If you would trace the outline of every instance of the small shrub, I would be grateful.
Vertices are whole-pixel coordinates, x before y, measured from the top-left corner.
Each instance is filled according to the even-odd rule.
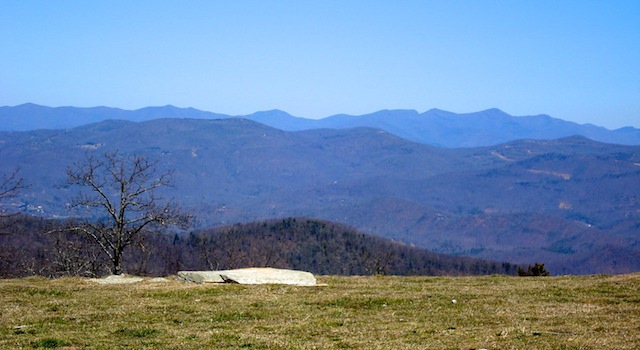
[[[521,276],[550,276],[550,273],[545,269],[544,264],[543,264],[536,262],[534,266],[529,265],[527,270],[526,271],[522,269],[519,266],[518,271],[518,275]]]

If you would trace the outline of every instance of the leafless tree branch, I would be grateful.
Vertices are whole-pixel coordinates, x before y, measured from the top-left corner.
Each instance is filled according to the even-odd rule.
[[[7,234],[5,230],[14,224],[13,218],[10,218],[20,213],[17,211],[11,211],[6,208],[3,202],[8,199],[17,197],[21,191],[29,187],[26,183],[23,177],[20,176],[20,168],[18,167],[10,173],[3,175],[2,179],[0,182],[0,235]]]
[[[89,153],[83,162],[68,169],[68,184],[82,188],[81,194],[70,203],[70,208],[85,209],[92,219],[84,220],[73,227],[72,231],[82,234],[96,243],[112,262],[112,273],[117,274],[122,273],[122,257],[124,249],[136,241],[142,234],[159,232],[171,226],[187,229],[192,221],[194,216],[182,212],[174,202],[165,200],[155,192],[159,188],[171,186],[172,172],[159,173],[157,161],[151,161],[141,156],[124,156],[116,152],[103,154],[99,159]],[[94,222],[96,216],[101,218]]]

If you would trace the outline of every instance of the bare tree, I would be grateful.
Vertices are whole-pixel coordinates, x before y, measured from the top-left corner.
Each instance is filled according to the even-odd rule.
[[[87,240],[80,236],[69,232],[57,232],[52,237],[51,243],[49,247],[49,252],[51,267],[51,274],[55,276],[85,276],[96,277],[104,273],[107,265],[100,249]]]
[[[75,164],[67,170],[67,184],[81,187],[80,195],[70,202],[70,207],[87,211],[86,219],[76,222],[71,230],[84,235],[100,247],[110,260],[112,274],[119,274],[123,272],[123,252],[142,235],[150,233],[158,233],[169,227],[188,228],[194,216],[182,212],[174,202],[162,198],[157,190],[163,187],[172,186],[172,172],[158,172],[158,161],[152,161],[142,156],[124,156],[116,151],[111,153],[106,153],[98,158],[87,152],[85,161]]]
[[[15,222],[10,217],[17,215],[18,211],[13,212],[9,210],[1,203],[8,199],[17,197],[20,191],[28,187],[25,183],[24,178],[19,176],[20,168],[17,168],[7,175],[5,174],[0,182],[0,234],[3,234],[5,230]]]

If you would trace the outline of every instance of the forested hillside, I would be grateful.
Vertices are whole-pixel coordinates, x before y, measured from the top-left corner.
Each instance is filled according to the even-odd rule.
[[[518,267],[512,264],[491,262],[478,259],[445,256],[383,238],[366,235],[346,226],[324,221],[301,218],[288,218],[227,226],[188,233],[145,235],[128,248],[125,256],[124,271],[131,274],[152,276],[171,275],[181,270],[204,270],[249,267],[272,267],[298,269],[325,275],[371,275],[378,274],[401,275],[454,275],[515,274]],[[109,261],[95,244],[78,235],[71,234],[67,229],[69,222],[22,216],[16,220],[0,238],[0,277],[19,277],[33,275],[54,276],[101,276],[109,273]]]

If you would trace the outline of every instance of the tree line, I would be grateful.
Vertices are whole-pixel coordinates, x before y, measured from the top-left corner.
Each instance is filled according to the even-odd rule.
[[[441,255],[419,248],[382,238],[364,234],[344,225],[307,218],[285,218],[242,224],[238,224],[184,233],[160,234],[144,233],[125,249],[121,265],[122,272],[144,276],[161,276],[172,275],[182,270],[216,270],[249,267],[270,267],[296,269],[324,275],[451,275],[516,274],[519,266],[508,263],[502,263],[470,258]],[[113,273],[111,259],[92,240],[69,229],[70,222],[27,216],[13,218],[13,234],[0,236],[0,278],[10,278],[37,275],[49,277],[75,276],[98,277]]]

